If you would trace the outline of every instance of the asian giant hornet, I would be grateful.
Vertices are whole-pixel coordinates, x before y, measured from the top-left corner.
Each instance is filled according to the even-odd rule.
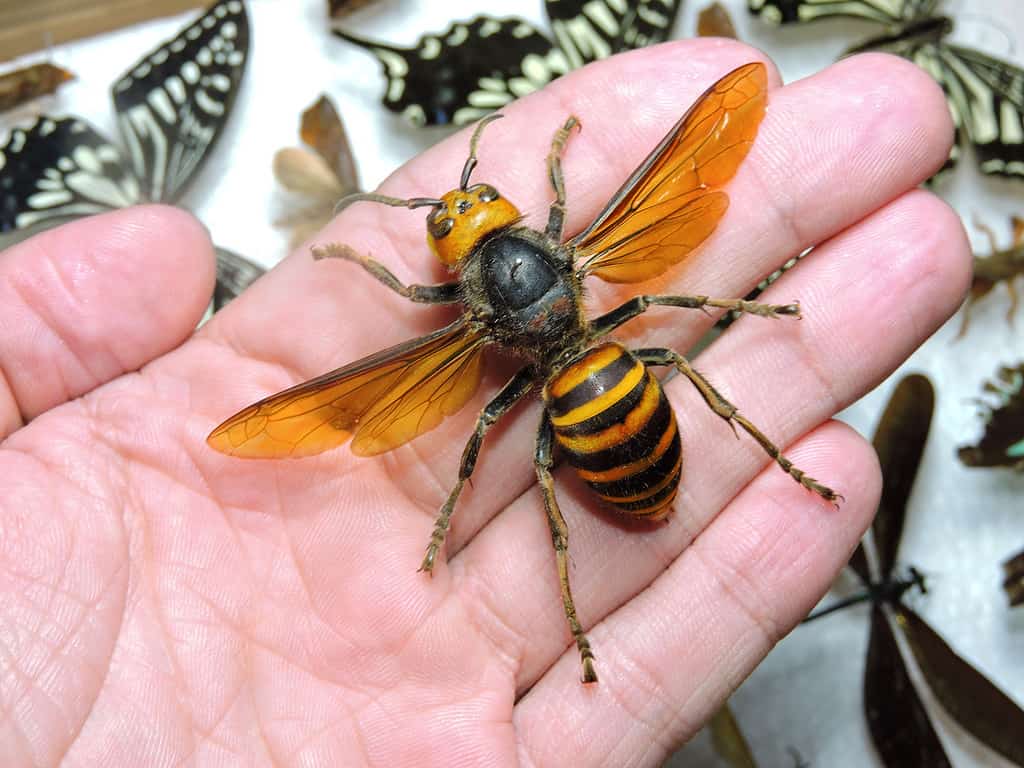
[[[458,187],[439,198],[402,199],[362,192],[343,198],[338,209],[363,200],[402,208],[430,208],[426,221],[428,246],[457,279],[438,285],[404,285],[383,265],[340,244],[314,248],[315,258],[336,257],[355,262],[390,289],[417,303],[463,304],[463,315],[445,328],[382,351],[251,405],[212,430],[207,443],[221,452],[243,457],[276,458],[314,455],[352,440],[351,451],[364,457],[388,451],[433,428],[467,402],[478,388],[482,373],[482,350],[497,344],[527,362],[482,410],[463,453],[457,481],[440,511],[420,571],[432,572],[460,492],[472,474],[486,431],[534,387],[541,386],[544,410],[535,446],[535,466],[553,538],[565,612],[582,661],[584,683],[597,681],[592,650],[576,615],[568,578],[568,528],[557,504],[551,470],[555,445],[602,500],[628,515],[649,520],[665,519],[678,490],[682,457],[675,416],[650,366],[673,366],[694,384],[710,408],[731,426],[740,425],[796,481],[830,501],[838,495],[802,472],[676,351],[660,348],[630,349],[606,337],[619,326],[655,305],[700,309],[713,307],[767,317],[799,314],[798,304],[772,305],[703,296],[641,295],[594,319],[585,318],[582,303],[584,277],[593,276],[616,283],[640,282],[657,276],[680,262],[711,234],[729,205],[723,189],[751,147],[766,108],[767,80],[765,65],[753,62],[730,72],[705,92],[618,191],[595,221],[563,244],[566,201],[560,156],[578,119],[570,116],[553,139],[546,165],[555,195],[543,232],[521,225],[521,213],[490,184],[470,182],[483,129],[500,114],[487,117],[476,127]]]

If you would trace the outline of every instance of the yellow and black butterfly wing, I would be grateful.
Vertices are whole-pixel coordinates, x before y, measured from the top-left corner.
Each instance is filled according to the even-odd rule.
[[[390,348],[269,397],[240,411],[212,431],[206,442],[221,453],[250,458],[277,458],[309,456],[334,448],[352,438],[352,452],[363,457],[386,452],[438,426],[445,417],[459,410],[477,390],[482,374],[481,353],[487,340],[484,334],[461,319],[447,327],[420,338]]]
[[[720,189],[731,179],[751,147],[766,109],[767,75],[765,65],[756,61],[731,71],[706,91],[639,167],[590,226],[568,242],[583,261],[580,273],[619,283],[641,282],[657,276],[680,262],[711,234],[728,207],[729,197]]]

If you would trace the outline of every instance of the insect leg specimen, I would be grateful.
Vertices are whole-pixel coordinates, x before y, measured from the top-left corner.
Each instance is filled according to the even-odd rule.
[[[535,376],[531,368],[525,367],[518,372],[481,411],[474,431],[465,447],[460,465],[458,481],[441,509],[436,521],[427,550],[419,570],[431,573],[438,553],[444,541],[455,505],[465,483],[472,474],[483,439],[487,431],[533,387]]]
[[[686,358],[670,349],[649,348],[634,351],[635,356],[648,365],[673,365],[694,384],[710,408],[720,417],[731,425],[737,424],[760,444],[765,451],[778,465],[804,487],[813,491],[829,501],[836,501],[839,497],[834,491],[818,482],[793,465],[792,461],[783,455],[778,447],[773,443],[754,425],[739,413],[737,409],[716,390],[705,377],[694,369]]]
[[[593,653],[577,616],[569,582],[568,549],[568,527],[557,503],[551,471],[553,464],[552,448],[553,444],[553,429],[546,413],[542,418],[536,443],[535,464],[537,476],[543,493],[544,503],[550,525],[565,613],[573,636],[580,654],[583,667],[583,683],[597,682]]]
[[[330,258],[337,258],[356,263],[364,268],[367,272],[384,285],[400,295],[416,303],[439,304],[448,304],[460,301],[459,282],[452,282],[435,285],[405,285],[383,264],[370,257],[360,254],[345,244],[329,243],[312,249],[314,259],[319,260]]]
[[[561,242],[564,224],[566,199],[563,175],[561,165],[561,156],[573,128],[580,125],[578,118],[570,116],[564,125],[555,134],[547,161],[549,177],[557,199],[550,205],[548,222],[545,233],[553,242],[557,243]]]
[[[670,306],[683,308],[700,309],[707,307],[718,308],[765,317],[791,316],[800,317],[799,303],[780,305],[763,304],[740,299],[719,299],[702,296],[642,295],[633,298],[607,313],[596,318],[590,323],[590,334],[593,339],[607,334],[626,322],[643,313],[652,305]]]

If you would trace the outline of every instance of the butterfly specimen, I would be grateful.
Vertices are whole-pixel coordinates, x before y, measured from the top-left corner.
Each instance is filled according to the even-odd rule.
[[[53,94],[59,86],[76,78],[73,73],[49,63],[39,63],[0,75],[0,112],[11,109],[38,97]]]
[[[177,36],[146,55],[113,84],[111,92],[125,153],[83,120],[72,117],[40,117],[30,128],[15,128],[0,152],[0,232],[54,224],[65,220],[145,202],[176,203],[221,134],[230,113],[246,63],[249,43],[249,22],[242,0],[219,0]],[[231,286],[221,286],[221,296],[227,295]],[[255,265],[249,265],[248,272],[260,271]]]
[[[1024,362],[1015,366],[1004,366],[999,369],[995,380],[984,383],[984,392],[992,397],[995,402],[978,401],[983,410],[984,434],[976,445],[959,447],[958,455],[962,463],[971,467],[1010,467],[1024,472]]]
[[[1024,605],[1024,550],[1023,550],[1003,563],[1004,579],[1003,585],[1011,606]]]
[[[1016,278],[1024,273],[1024,219],[1014,216],[1011,218],[1012,232],[1012,244],[1004,249],[999,248],[993,230],[983,223],[976,220],[975,226],[984,233],[989,243],[990,249],[989,253],[983,256],[975,254],[973,278],[969,294],[965,302],[963,320],[957,338],[963,337],[968,329],[970,311],[973,305],[1001,282],[1005,282],[1010,298],[1010,305],[1006,315],[1007,321],[1011,326],[1018,304],[1018,298],[1014,282]]]
[[[555,78],[589,62],[620,52],[664,41],[670,32],[680,8],[680,0],[546,0],[545,8],[554,33],[554,41],[526,21],[512,17],[498,19],[482,15],[467,21],[455,22],[442,32],[424,34],[411,49],[368,40],[336,28],[334,34],[373,53],[381,63],[388,84],[382,100],[386,107],[418,125],[469,124],[518,97],[537,90]]]
[[[482,120],[474,132],[459,186],[439,198],[402,199],[364,192],[345,198],[340,208],[362,200],[406,208],[427,208],[427,238],[432,252],[458,279],[438,285],[404,285],[381,263],[336,243],[314,249],[317,258],[336,257],[356,263],[389,288],[414,302],[463,305],[463,314],[446,328],[387,349],[249,406],[214,429],[207,440],[213,448],[231,455],[256,458],[309,456],[351,441],[352,452],[363,457],[386,452],[426,432],[466,404],[481,383],[483,348],[496,344],[526,362],[484,408],[465,448],[457,480],[439,514],[420,570],[432,571],[457,500],[471,474],[487,430],[534,388],[540,388],[545,409],[536,440],[534,463],[552,533],[565,612],[582,661],[584,683],[597,681],[591,648],[576,615],[569,586],[566,524],[557,504],[551,471],[555,446],[603,501],[627,515],[648,520],[665,519],[677,492],[683,460],[674,412],[650,366],[672,366],[690,380],[717,416],[749,433],[782,468],[805,487],[832,501],[837,494],[797,469],[763,433],[730,405],[683,356],[670,349],[630,349],[607,338],[615,329],[653,306],[736,309],[766,317],[799,314],[798,305],[770,305],[707,297],[644,295],[592,320],[585,317],[582,304],[584,277],[593,276],[615,283],[646,282],[683,261],[713,231],[729,206],[725,186],[753,144],[767,102],[767,77],[764,65],[755,62],[732,71],[707,90],[624,184],[593,223],[563,244],[566,197],[560,158],[578,119],[571,116],[555,134],[546,164],[555,195],[544,232],[521,226],[521,213],[489,183],[469,184],[484,127],[500,115]]]
[[[953,167],[959,158],[959,148],[965,137],[973,145],[981,172],[1024,179],[1024,70],[1010,63],[969,48],[952,44],[946,39],[953,27],[952,19],[938,14],[939,0],[747,0],[751,12],[770,22],[783,24],[839,17],[864,19],[884,24],[885,34],[865,41],[847,50],[847,54],[869,51],[882,51],[908,58],[929,73],[943,88],[956,130],[957,137],[945,168]]]
[[[317,102],[302,113],[299,135],[308,148],[289,147],[278,151],[273,160],[274,173],[281,186],[311,201],[305,206],[275,223],[292,229],[291,244],[294,248],[324,227],[332,218],[336,203],[343,197],[359,190],[359,181],[355,163],[343,124],[333,104],[327,96],[321,95]]]
[[[896,637],[900,633],[935,698],[966,730],[995,751],[1019,765],[1024,765],[1024,711],[967,661],[957,654],[902,598],[911,586],[924,587],[923,576],[911,567],[909,579],[893,576],[907,505],[929,431],[934,404],[934,391],[927,377],[912,374],[900,381],[882,416],[873,441],[883,473],[883,488],[877,515],[871,527],[871,536],[859,545],[849,563],[865,587],[872,604],[871,625],[864,681],[864,710],[875,747],[884,764],[893,768],[944,768],[951,765],[913,683]],[[832,611],[828,607],[817,615]]]

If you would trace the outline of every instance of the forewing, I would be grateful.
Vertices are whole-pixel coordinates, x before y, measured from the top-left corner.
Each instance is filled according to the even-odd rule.
[[[959,655],[917,614],[907,606],[899,606],[895,614],[897,625],[903,629],[916,661],[932,692],[947,711],[968,731],[981,741],[1016,765],[1024,765],[1024,711],[1001,690],[971,664]]]
[[[231,111],[246,64],[249,42],[249,25],[244,3],[240,0],[220,0],[176,37],[145,56],[123,75],[112,87],[112,96],[133,169],[143,184],[143,196],[153,202],[175,202],[195,174],[222,132]]]
[[[928,378],[918,374],[912,374],[902,379],[898,384],[881,418],[873,439],[873,445],[878,455],[883,481],[883,486],[878,511],[872,526],[872,533],[877,553],[881,580],[889,580],[895,563],[903,528],[907,505],[922,458],[934,409],[934,390]]]
[[[477,390],[481,375],[481,353],[486,338],[461,320],[426,336],[390,348],[265,399],[239,412],[212,431],[207,441],[214,449],[231,455],[254,458],[276,458],[310,456],[334,448],[353,438],[352,452],[365,456],[388,451],[439,425],[443,418],[459,410]]]
[[[697,29],[698,36],[713,36],[737,39],[738,37],[733,21],[727,9],[719,2],[714,2],[701,10],[698,16]]]
[[[301,114],[300,135],[304,143],[314,149],[336,176],[345,194],[358,191],[360,186],[354,158],[344,125],[333,103],[328,96],[322,94],[317,101]]]
[[[711,234],[728,207],[728,197],[720,188],[730,180],[752,145],[765,110],[767,91],[767,74],[763,63],[750,63],[730,72],[705,92],[620,189],[594,223],[569,242],[584,261],[581,271],[611,282],[639,282],[659,275],[680,262]]]
[[[888,618],[881,605],[875,604],[872,610],[871,627],[864,679],[864,708],[872,738],[883,764],[892,768],[951,768],[951,764],[945,752],[909,675]]]
[[[341,30],[334,30],[335,35],[374,54],[382,65],[387,81],[383,102],[388,109],[401,114],[416,125],[451,124],[466,125],[519,97],[536,90],[570,69],[565,55],[544,35],[526,21],[512,17],[497,19],[486,16],[478,16],[467,22],[455,22],[444,31],[423,35],[412,48],[397,47],[365,39]]]
[[[117,149],[85,121],[75,118],[59,118],[41,117],[29,128],[12,130],[7,143],[0,148],[0,232],[26,228],[42,222],[62,220],[107,211],[134,204],[140,201],[138,184],[126,167]]]

